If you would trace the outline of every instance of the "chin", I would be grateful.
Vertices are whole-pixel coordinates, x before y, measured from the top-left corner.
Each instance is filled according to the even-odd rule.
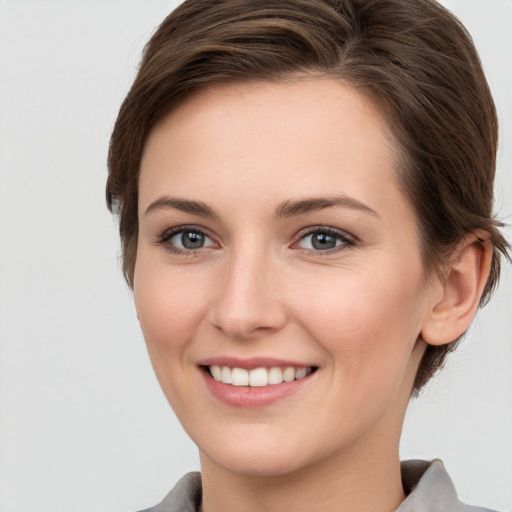
[[[272,477],[281,476],[295,472],[315,462],[316,459],[323,458],[318,454],[319,450],[313,450],[317,457],[307,455],[312,451],[304,443],[286,436],[280,435],[271,437],[265,436],[250,436],[246,434],[238,438],[234,436],[213,442],[211,438],[202,446],[198,444],[200,450],[201,464],[214,465],[234,474],[255,477]]]
[[[267,451],[257,450],[248,450],[247,453],[243,453],[239,450],[227,450],[220,454],[214,453],[211,455],[205,454],[215,465],[221,467],[226,471],[240,475],[250,477],[259,477],[263,478],[280,476],[292,473],[300,469],[306,465],[305,461],[297,459],[297,453],[285,454],[286,453],[270,454]]]

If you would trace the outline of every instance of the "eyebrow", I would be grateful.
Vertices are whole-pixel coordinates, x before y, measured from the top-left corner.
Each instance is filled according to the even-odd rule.
[[[353,209],[368,213],[376,217],[380,217],[377,212],[365,204],[356,199],[345,196],[334,196],[332,197],[317,197],[295,200],[288,200],[282,203],[276,210],[275,214],[277,218],[297,216],[331,207],[340,207]]]
[[[146,215],[153,211],[165,208],[173,208],[188,213],[201,216],[214,218],[218,217],[214,210],[205,203],[199,201],[195,201],[171,197],[167,196],[163,196],[150,204],[143,215]]]
[[[353,198],[345,196],[335,196],[331,197],[317,197],[302,199],[285,201],[278,206],[275,211],[276,218],[286,218],[305,214],[327,208],[334,207],[340,207],[353,209],[368,213],[376,217],[380,217],[377,212],[365,204]],[[215,211],[204,202],[163,196],[150,204],[143,215],[146,215],[155,210],[166,208],[173,208],[188,213],[204,217],[217,218],[219,217]]]

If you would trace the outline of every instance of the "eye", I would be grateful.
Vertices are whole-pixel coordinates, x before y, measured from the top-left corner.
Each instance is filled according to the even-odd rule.
[[[315,252],[329,252],[334,250],[355,246],[355,238],[342,231],[334,228],[326,227],[318,227],[311,230],[302,236],[296,245],[305,250]]]
[[[208,247],[215,247],[218,245],[201,229],[197,228],[179,227],[167,231],[161,236],[157,242],[158,245],[163,245],[172,252],[179,253],[184,253],[196,251]]]
[[[206,246],[214,245],[212,241],[204,233],[195,231],[186,230],[178,233],[169,238],[169,241],[172,245],[181,249],[193,250],[202,248]]]

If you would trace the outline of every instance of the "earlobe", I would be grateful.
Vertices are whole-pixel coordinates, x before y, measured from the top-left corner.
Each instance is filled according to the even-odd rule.
[[[492,259],[492,247],[485,232],[476,232],[468,236],[457,246],[452,258],[446,268],[444,280],[442,284],[442,299],[433,301],[422,329],[421,336],[426,343],[432,345],[441,345],[449,343],[455,340],[464,333],[469,326],[476,312],[489,275]]]

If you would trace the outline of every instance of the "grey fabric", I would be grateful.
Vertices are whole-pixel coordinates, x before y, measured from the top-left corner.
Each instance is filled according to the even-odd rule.
[[[402,462],[401,468],[403,487],[408,496],[402,503],[396,512],[494,512],[486,508],[469,506],[459,501],[455,488],[441,460],[437,459],[432,461],[412,460]]]
[[[202,494],[201,481],[201,477],[199,472],[190,472],[180,479],[173,489],[164,499],[161,503],[151,508],[140,512],[197,512],[201,501]]]
[[[410,460],[401,463],[402,480],[405,492],[409,495],[395,512],[494,512],[489,509],[467,505],[459,501],[454,486],[441,461],[437,460],[432,461]],[[185,475],[159,505],[140,512],[197,512],[201,501],[201,480],[200,473],[196,472]]]

